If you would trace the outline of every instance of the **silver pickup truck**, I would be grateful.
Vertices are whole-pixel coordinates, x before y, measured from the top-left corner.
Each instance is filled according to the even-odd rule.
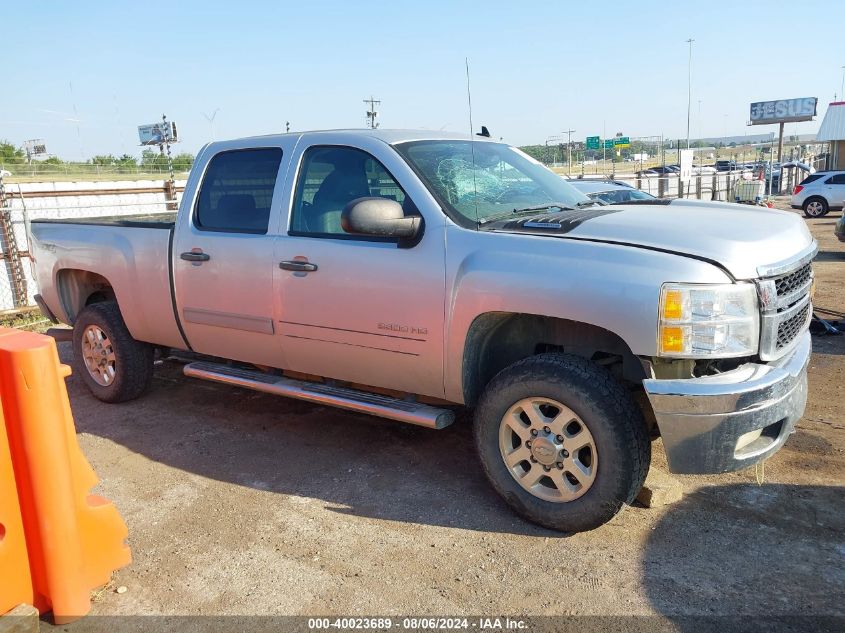
[[[211,143],[199,152],[176,215],[31,221],[30,238],[40,292],[37,301],[48,318],[72,325],[76,369],[95,397],[110,403],[139,397],[151,383],[155,355],[178,350],[196,354],[183,370],[189,376],[344,408],[437,429],[450,425],[461,405],[474,410],[474,436],[481,465],[495,490],[523,517],[553,529],[578,532],[604,524],[637,495],[650,465],[651,439],[661,436],[671,470],[676,473],[715,473],[745,468],[775,453],[786,440],[805,409],[815,243],[801,218],[792,213],[718,203],[607,205],[591,200],[518,149],[485,138],[412,131],[357,130],[286,134]]]

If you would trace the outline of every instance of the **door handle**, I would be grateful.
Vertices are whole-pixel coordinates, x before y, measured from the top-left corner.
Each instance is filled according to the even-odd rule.
[[[279,267],[284,270],[299,272],[312,272],[318,270],[318,266],[312,263],[300,261],[283,261],[279,263]]]
[[[194,262],[202,262],[210,260],[210,255],[200,252],[184,252],[179,255],[182,260]]]

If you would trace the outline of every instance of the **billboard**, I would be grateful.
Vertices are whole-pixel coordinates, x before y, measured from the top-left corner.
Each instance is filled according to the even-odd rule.
[[[168,141],[172,143],[178,142],[177,128],[174,122],[167,121],[166,125],[162,122],[146,125],[138,126],[138,134],[141,145],[158,145]]]
[[[36,155],[46,154],[47,152],[45,143],[43,139],[33,139],[25,141],[25,150],[26,154],[30,157]]]
[[[788,122],[807,121],[811,120],[816,116],[817,98],[800,98],[761,102],[755,102],[750,105],[750,125],[783,123]]]

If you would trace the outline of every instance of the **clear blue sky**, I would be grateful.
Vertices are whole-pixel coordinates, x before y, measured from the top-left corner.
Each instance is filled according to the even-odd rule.
[[[694,37],[692,77],[692,137],[767,132],[776,126],[747,128],[750,101],[811,96],[819,97],[819,117],[815,123],[788,124],[787,133],[814,133],[834,92],[839,94],[845,55],[845,35],[834,30],[845,25],[845,2],[635,2],[418,2],[221,2],[206,0],[202,2],[16,2],[2,8],[4,92],[0,105],[0,136],[18,144],[29,138],[45,138],[49,150],[68,160],[100,153],[138,153],[136,125],[155,122],[164,111],[179,124],[183,151],[195,152],[212,134],[205,117],[219,108],[214,128],[217,139],[282,131],[287,120],[294,130],[364,126],[364,98],[371,94],[381,99],[381,126],[466,131],[468,126],[464,58],[470,58],[474,120],[513,144],[542,143],[547,137],[572,127],[576,139],[595,134],[658,135],[686,137],[687,37]]]

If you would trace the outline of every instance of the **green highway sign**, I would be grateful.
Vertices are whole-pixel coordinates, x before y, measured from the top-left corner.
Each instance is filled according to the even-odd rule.
[[[623,137],[618,137],[614,139],[614,145],[618,147],[630,147],[630,141],[629,137]]]
[[[600,136],[592,136],[586,138],[586,149],[600,149]]]
[[[612,139],[606,139],[604,142],[604,148],[608,149],[612,149],[614,146],[614,140]]]

